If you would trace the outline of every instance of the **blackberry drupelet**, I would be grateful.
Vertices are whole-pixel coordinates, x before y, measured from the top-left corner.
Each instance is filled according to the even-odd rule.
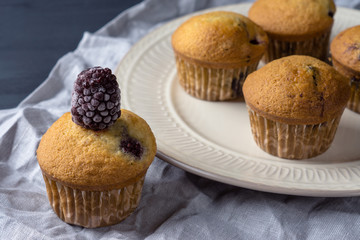
[[[74,84],[74,88],[72,94],[72,101],[71,106],[72,120],[77,124],[85,128],[95,130],[101,130],[112,125],[121,115],[120,104],[120,90],[115,76],[109,68],[93,67],[80,72]]]

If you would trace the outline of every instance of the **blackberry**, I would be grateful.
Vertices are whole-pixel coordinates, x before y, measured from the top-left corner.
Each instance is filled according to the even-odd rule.
[[[109,68],[93,67],[83,71],[78,75],[73,88],[71,105],[72,121],[85,128],[95,130],[101,130],[113,124],[121,115],[120,104],[120,90],[115,76]]]
[[[129,153],[133,155],[138,158],[141,158],[143,152],[143,148],[139,142],[139,141],[133,138],[129,137],[125,138],[127,139],[121,140],[120,145],[121,150],[126,153]]]

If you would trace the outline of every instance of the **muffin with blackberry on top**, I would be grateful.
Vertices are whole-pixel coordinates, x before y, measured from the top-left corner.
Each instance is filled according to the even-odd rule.
[[[144,119],[125,109],[120,109],[120,92],[116,78],[109,69],[96,67],[85,70],[79,74],[74,86],[72,97],[72,106],[71,113],[66,113],[57,120],[47,131],[43,136],[37,150],[37,157],[44,179],[50,204],[57,215],[65,222],[89,228],[93,228],[115,224],[121,221],[131,214],[139,204],[142,188],[146,172],[153,160],[156,153],[156,145],[155,138],[149,126]]]

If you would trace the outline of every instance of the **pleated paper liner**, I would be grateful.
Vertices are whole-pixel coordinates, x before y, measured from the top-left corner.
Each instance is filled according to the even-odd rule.
[[[291,159],[305,159],[317,156],[325,152],[330,146],[334,138],[341,116],[341,115],[329,121],[320,124],[310,125],[292,125],[279,122],[268,119],[260,115],[248,107],[248,109],[252,133],[255,141],[259,147],[269,154],[282,158]]]
[[[329,42],[330,35],[331,33],[331,29],[323,34],[317,37],[308,40],[296,41],[276,40],[269,37],[269,43],[268,48],[264,56],[264,62],[267,63],[273,60],[281,58],[286,56],[293,55],[305,55],[314,57],[319,59],[323,61],[327,61]]]
[[[178,56],[176,58],[177,71],[180,84],[188,94],[203,100],[214,101],[222,101],[234,99],[242,96],[242,86],[248,74],[256,70],[260,60],[250,65],[237,68],[226,69],[205,67],[197,65],[185,60]]]
[[[350,98],[347,104],[347,108],[355,112],[360,113],[360,79],[358,80],[351,80],[351,85]]]
[[[133,212],[138,205],[140,200],[142,188],[144,181],[145,175],[137,182],[122,188],[108,191],[85,191],[72,188],[51,179],[43,173],[43,176],[46,186],[48,198],[51,206],[60,219],[70,224],[79,225],[88,228],[93,228],[111,225],[121,222]]]

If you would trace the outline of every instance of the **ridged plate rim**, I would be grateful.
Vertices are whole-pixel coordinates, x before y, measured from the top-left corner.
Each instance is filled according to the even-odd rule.
[[[212,142],[196,133],[174,110],[174,103],[171,94],[174,74],[176,74],[175,63],[170,42],[171,33],[183,22],[190,17],[207,11],[222,10],[234,11],[246,15],[252,3],[243,3],[208,9],[190,14],[171,21],[159,27],[145,36],[135,44],[121,61],[115,70],[122,93],[122,107],[131,110],[145,119],[150,125],[156,136],[158,148],[157,157],[194,174],[224,183],[256,190],[284,194],[325,197],[355,196],[360,195],[360,158],[349,162],[329,163],[298,161],[269,158],[253,158]],[[331,39],[343,29],[360,23],[360,11],[338,7],[335,16],[335,22]],[[344,116],[353,114],[346,110]]]

